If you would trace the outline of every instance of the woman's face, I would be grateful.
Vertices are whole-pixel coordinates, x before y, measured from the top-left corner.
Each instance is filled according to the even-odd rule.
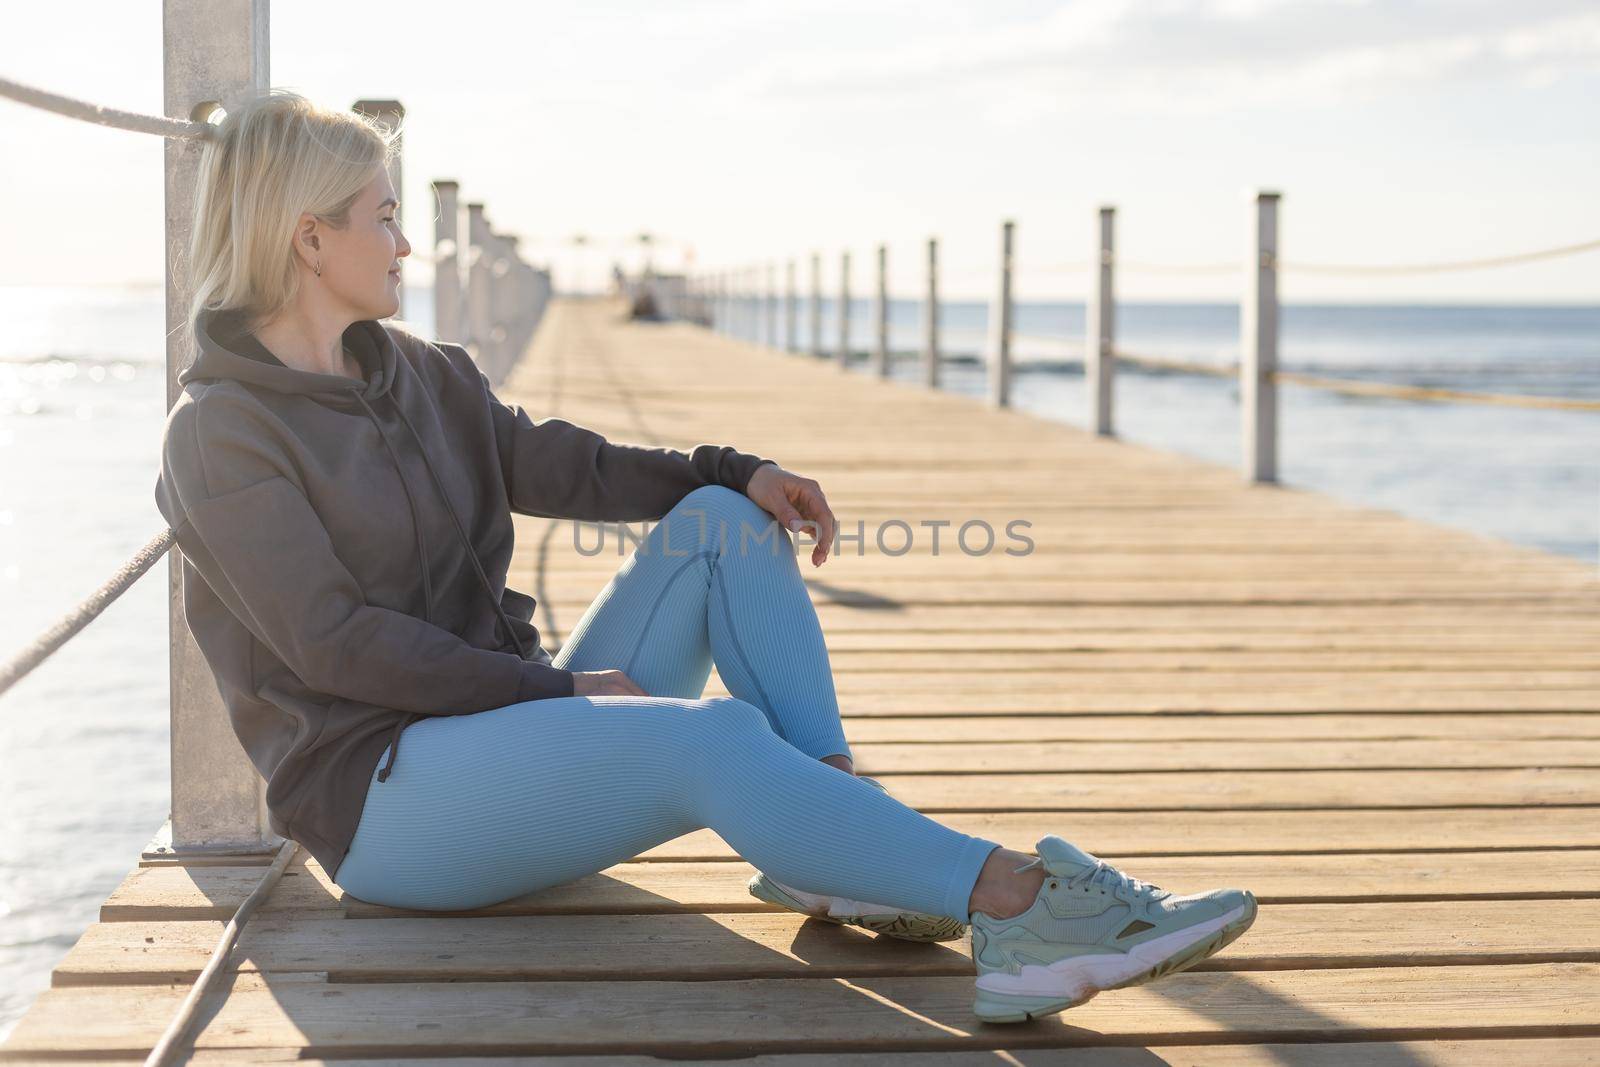
[[[350,207],[347,225],[341,229],[318,222],[314,230],[321,248],[311,250],[313,264],[320,260],[322,275],[316,282],[357,321],[382,319],[395,315],[400,309],[400,260],[412,251],[399,226],[396,194],[386,171],[381,168]]]

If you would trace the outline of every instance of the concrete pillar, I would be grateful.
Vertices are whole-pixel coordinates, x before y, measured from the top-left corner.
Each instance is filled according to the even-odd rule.
[[[838,318],[838,341],[836,353],[836,363],[841,370],[848,367],[850,339],[850,253],[846,251],[841,254]]]
[[[925,384],[932,388],[938,387],[940,364],[938,275],[938,238],[929,238],[927,244],[927,265],[926,294],[924,306],[924,331],[923,366]]]
[[[1277,288],[1278,212],[1280,193],[1259,190],[1252,195],[1247,222],[1247,247],[1251,256],[1246,265],[1244,294],[1241,300],[1241,335],[1240,388],[1243,428],[1244,478],[1251,483],[1271,483],[1277,481],[1277,388],[1271,376],[1277,369],[1279,321]]]
[[[786,261],[785,280],[785,335],[784,350],[789,353],[797,351],[797,336],[798,332],[797,315],[796,266],[794,259]]]
[[[889,308],[887,278],[887,245],[879,244],[876,250],[876,275],[875,314],[874,318],[875,334],[873,369],[878,377],[887,377],[889,373]]]
[[[765,285],[763,303],[765,323],[764,343],[770,348],[776,348],[778,343],[777,304],[776,265],[770,262],[765,265]]]
[[[466,340],[480,369],[494,381],[491,347],[492,320],[491,303],[492,254],[486,246],[489,238],[489,228],[482,203],[468,203],[467,208],[467,242],[465,269],[467,281],[466,302]]]
[[[168,554],[171,815],[143,852],[144,862],[269,853],[283,841],[268,828],[264,780],[249,759],[234,732],[211,671],[188,628],[183,608],[183,556],[175,544]],[[163,11],[163,114],[205,121],[219,108],[227,108],[266,91],[269,84],[269,0],[165,0]],[[188,310],[193,288],[188,272],[192,217],[202,143],[191,139],[166,138],[164,150],[166,353],[166,399],[169,410],[181,392],[176,375],[192,360],[193,346]]]
[[[1013,323],[1012,286],[1014,222],[1006,219],[1002,226],[1002,235],[998,291],[989,318],[990,341],[989,364],[989,400],[995,406],[1010,406],[1011,350]]]
[[[434,259],[434,337],[458,343],[463,335],[463,292],[459,246],[461,229],[458,183],[450,180],[439,180],[432,183],[436,204]]]
[[[1113,399],[1115,364],[1113,352],[1115,329],[1114,254],[1114,206],[1103,206],[1099,208],[1094,259],[1098,266],[1093,279],[1086,315],[1085,376],[1090,407],[1089,425],[1093,433],[1104,436],[1113,436]]]
[[[813,253],[810,260],[810,271],[811,293],[809,310],[810,324],[810,355],[820,359],[823,354],[821,305],[822,301],[821,268],[821,254]]]

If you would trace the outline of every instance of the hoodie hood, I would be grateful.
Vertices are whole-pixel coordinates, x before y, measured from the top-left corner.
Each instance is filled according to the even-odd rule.
[[[330,401],[357,404],[356,395],[369,402],[387,395],[393,385],[401,357],[393,339],[378,321],[364,320],[352,323],[343,333],[342,342],[364,369],[364,382],[341,375],[310,372],[288,367],[268,350],[248,328],[248,316],[241,308],[202,311],[194,324],[198,351],[195,359],[178,374],[179,386],[198,380],[230,379],[288,394],[318,395]]]

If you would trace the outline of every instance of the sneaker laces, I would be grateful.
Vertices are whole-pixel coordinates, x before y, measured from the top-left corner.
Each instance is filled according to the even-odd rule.
[[[1095,885],[1114,890],[1120,890],[1127,894],[1138,897],[1156,894],[1166,895],[1159,885],[1141,880],[1126,873],[1100,859],[1091,866],[1087,866],[1066,880],[1067,886]],[[1042,857],[1036,857],[1028,863],[1016,869],[1015,874],[1045,865]]]

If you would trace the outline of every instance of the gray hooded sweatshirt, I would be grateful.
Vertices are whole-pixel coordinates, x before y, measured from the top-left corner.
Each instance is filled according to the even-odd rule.
[[[301,843],[333,878],[356,830],[376,765],[389,748],[379,781],[389,778],[404,727],[425,716],[470,714],[511,704],[573,694],[573,672],[554,667],[531,620],[536,600],[505,585],[514,542],[512,513],[589,521],[657,520],[694,488],[717,483],[743,493],[757,466],[774,461],[710,443],[688,451],[609,442],[598,433],[557,418],[531,419],[522,408],[499,401],[463,346],[420,338],[395,324],[356,321],[342,339],[363,369],[364,381],[289,368],[250,334],[239,311],[204,312],[196,323],[198,355],[177,377],[183,391],[167,417],[155,499],[182,549],[184,616],[216,680],[237,738],[264,779],[271,830]]]

